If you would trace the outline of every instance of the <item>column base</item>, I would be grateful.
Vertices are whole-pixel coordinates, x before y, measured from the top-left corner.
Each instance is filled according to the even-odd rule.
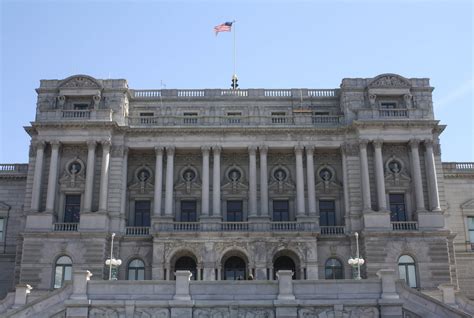
[[[433,211],[425,211],[421,212],[417,212],[418,225],[420,230],[427,230],[442,229],[445,227],[445,223],[444,216],[442,211],[437,212]]]
[[[43,213],[38,213],[27,215],[25,229],[27,231],[51,231],[51,230],[53,226],[53,215],[52,213],[42,212]]]
[[[109,215],[105,212],[92,212],[90,213],[85,213],[81,214],[79,227],[81,231],[108,231],[109,223]]]
[[[364,212],[363,216],[364,228],[367,230],[391,230],[390,212],[386,211],[382,211],[378,212],[372,211],[370,212]]]
[[[175,222],[174,217],[172,216],[153,216],[151,221],[152,223],[152,228],[154,232],[165,231],[172,231],[173,229],[173,224],[171,223]]]

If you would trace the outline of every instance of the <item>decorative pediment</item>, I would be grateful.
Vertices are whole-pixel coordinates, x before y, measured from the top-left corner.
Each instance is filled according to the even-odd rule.
[[[327,193],[335,191],[341,191],[342,187],[341,183],[337,181],[335,169],[329,165],[323,165],[317,170],[316,181],[317,179],[316,188],[319,192],[323,192]]]
[[[8,212],[10,210],[11,206],[2,201],[0,201],[0,213],[3,212]]]
[[[393,155],[385,162],[385,169],[384,176],[386,183],[390,186],[402,186],[406,187],[410,184],[411,179],[407,172],[406,173],[406,168],[404,162],[399,158]]]
[[[62,190],[73,189],[79,189],[83,190],[85,187],[85,165],[83,161],[77,157],[72,158],[74,159],[69,160],[66,164],[62,175],[59,180],[60,187]]]
[[[468,210],[474,211],[474,199],[471,199],[467,201],[462,204],[461,205],[461,209],[465,211]]]
[[[153,193],[154,189],[153,178],[153,172],[147,165],[142,165],[136,169],[134,173],[133,180],[128,186],[130,193],[148,194]]]
[[[295,185],[290,176],[290,172],[288,168],[283,165],[279,164],[272,168],[270,175],[270,182],[268,187],[271,192],[277,193],[281,194],[290,191],[294,191]]]
[[[369,88],[410,88],[411,84],[408,79],[396,74],[381,74],[373,79],[368,85]]]
[[[65,79],[59,84],[58,88],[71,89],[102,89],[102,87],[98,81],[92,77],[85,75],[75,75]]]
[[[243,169],[239,166],[235,164],[231,164],[226,170],[224,174],[225,177],[224,184],[220,187],[224,194],[245,194],[248,189],[248,185],[246,184],[245,175]]]
[[[202,186],[198,177],[198,172],[196,168],[188,164],[182,169],[179,174],[180,178],[178,183],[175,186],[175,191],[187,194],[191,194],[192,191],[200,190]]]

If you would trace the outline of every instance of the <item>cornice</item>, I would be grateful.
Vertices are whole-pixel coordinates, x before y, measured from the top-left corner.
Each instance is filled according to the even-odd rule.
[[[439,125],[439,120],[409,120],[403,119],[405,120],[393,120],[389,121],[373,120],[367,120],[369,121],[361,120],[357,120],[353,121],[352,126],[357,129],[364,128],[388,128],[386,127],[393,128],[391,127],[400,128],[408,128],[406,127],[415,128],[413,127],[420,128],[430,128],[440,130],[440,129],[444,130],[445,126],[443,125]]]

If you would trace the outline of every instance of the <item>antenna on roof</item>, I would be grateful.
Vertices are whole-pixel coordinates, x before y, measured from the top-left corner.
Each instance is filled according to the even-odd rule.
[[[162,93],[164,87],[165,88],[166,88],[166,84],[163,83],[163,80],[160,80],[160,100],[161,108],[163,109]]]

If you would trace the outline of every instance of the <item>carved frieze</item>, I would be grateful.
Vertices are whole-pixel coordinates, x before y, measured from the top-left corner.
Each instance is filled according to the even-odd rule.
[[[221,187],[223,195],[229,194],[236,195],[240,195],[245,196],[248,190],[248,186],[246,181],[245,174],[242,168],[234,164],[230,166],[225,170],[225,182]]]
[[[375,318],[379,317],[379,310],[375,307],[345,307],[341,310],[338,310],[333,307],[310,307],[306,308],[302,308],[298,310],[298,317],[303,318],[320,318],[324,317],[331,318],[341,317],[346,318]]]
[[[290,170],[284,165],[278,164],[271,168],[270,174],[270,182],[268,186],[269,192],[279,194],[288,192],[292,193],[295,189],[295,184],[291,178]]]
[[[196,318],[229,318],[231,317],[229,308],[228,307],[218,308],[220,307],[216,307],[214,308],[195,308],[193,311],[193,317]]]
[[[86,167],[83,161],[77,157],[75,157],[67,162],[64,170],[61,177],[60,176],[59,182],[60,186],[63,191],[67,189],[76,189],[83,190],[85,186],[85,173]]]
[[[409,175],[405,164],[403,160],[393,155],[385,162],[385,179],[388,185],[398,187],[396,186],[401,186],[405,187],[409,186],[410,180],[411,180]]]
[[[119,307],[120,308],[102,307],[94,307],[89,310],[89,317],[92,318],[124,318],[126,317],[125,308]]]
[[[151,307],[153,308],[136,308],[134,312],[133,318],[168,318],[170,317],[170,313],[169,309],[161,308],[155,308]]]
[[[135,169],[132,182],[129,185],[129,191],[134,194],[152,194],[154,190],[153,176],[153,172],[151,168],[146,165],[142,165]]]
[[[59,86],[61,88],[75,88],[73,89],[81,88],[85,88],[100,89],[101,87],[98,83],[98,82],[89,77],[85,76],[73,76],[63,81]]]
[[[406,79],[398,75],[394,74],[384,74],[378,76],[368,84],[369,89],[370,88],[407,88],[411,87],[411,83]]]

